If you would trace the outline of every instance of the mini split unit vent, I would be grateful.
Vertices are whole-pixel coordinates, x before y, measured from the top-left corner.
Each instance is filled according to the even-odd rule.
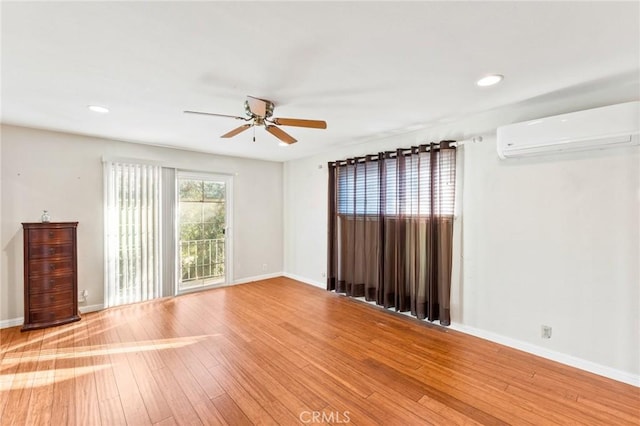
[[[640,129],[640,102],[630,102],[544,118],[504,126],[497,128],[497,149],[499,157],[503,159],[557,153],[560,152],[599,149],[622,146],[638,145]]]

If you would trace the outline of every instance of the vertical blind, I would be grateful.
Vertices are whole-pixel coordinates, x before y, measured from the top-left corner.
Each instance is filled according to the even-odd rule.
[[[106,256],[105,274],[107,306],[111,306],[148,300],[157,297],[161,294],[161,225],[160,221],[161,197],[161,167],[155,165],[112,162],[105,162],[105,246]]]

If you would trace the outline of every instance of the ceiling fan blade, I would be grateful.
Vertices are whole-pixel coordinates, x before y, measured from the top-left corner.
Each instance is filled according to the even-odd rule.
[[[186,110],[182,112],[186,113],[193,114],[205,115],[223,117],[233,118],[236,119],[247,120],[247,118],[236,116],[221,114],[212,113]]]
[[[260,117],[265,117],[267,112],[267,101],[249,96],[247,96],[247,100],[249,107],[250,111],[254,114]]]
[[[264,127],[268,132],[275,136],[283,142],[288,144],[292,144],[296,142],[297,142],[297,140],[287,133],[279,128],[275,126],[271,125],[268,125]]]
[[[301,127],[322,129],[326,129],[327,125],[325,121],[317,120],[296,119],[292,118],[274,118],[272,123],[279,125],[292,126]]]
[[[230,138],[244,131],[253,126],[253,124],[245,124],[243,125],[238,127],[221,136],[221,138]]]

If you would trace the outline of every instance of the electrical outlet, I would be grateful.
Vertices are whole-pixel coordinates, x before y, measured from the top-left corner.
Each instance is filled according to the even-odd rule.
[[[552,328],[551,326],[543,325],[541,327],[541,337],[544,339],[550,339],[552,335]]]
[[[326,272],[322,272],[321,275],[323,278],[326,278]]]
[[[262,271],[265,272],[267,271],[267,264],[265,263],[263,264],[262,265]]]

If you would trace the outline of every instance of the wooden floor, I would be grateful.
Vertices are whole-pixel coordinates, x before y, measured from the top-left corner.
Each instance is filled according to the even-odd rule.
[[[22,334],[17,327],[0,330],[0,425],[87,425],[310,424],[324,423],[369,425],[526,424],[588,424],[619,425],[640,423],[640,389],[478,339],[401,316],[284,278],[279,278],[86,314],[80,322]]]

